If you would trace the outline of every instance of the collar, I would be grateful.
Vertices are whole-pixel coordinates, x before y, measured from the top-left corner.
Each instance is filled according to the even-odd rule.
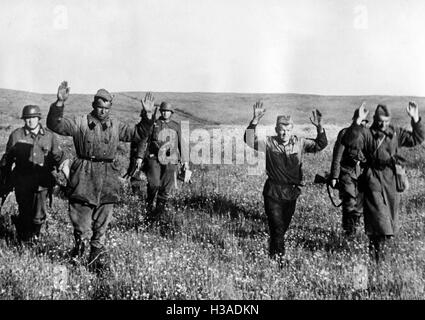
[[[92,114],[94,113],[92,112],[87,115],[88,125],[91,130],[93,130],[97,124],[101,125],[103,130],[105,130],[110,127],[112,123],[111,122],[110,117],[109,117],[103,121],[101,121],[96,117]]]
[[[370,129],[374,138],[382,138],[382,136],[385,136],[391,139],[393,138],[394,134],[394,128],[391,126],[389,126],[387,130],[383,131],[382,131],[377,128],[372,126]]]
[[[25,136],[29,135],[30,134],[34,135],[35,136],[39,134],[44,136],[45,135],[45,131],[41,124],[39,124],[38,127],[38,132],[36,133],[34,133],[29,130],[25,127],[24,128],[23,127]]]
[[[291,136],[287,144],[283,144],[283,143],[279,138],[278,136],[274,136],[276,137],[276,142],[280,145],[286,148],[287,146],[291,146],[295,145],[297,138],[296,136],[292,135]]]

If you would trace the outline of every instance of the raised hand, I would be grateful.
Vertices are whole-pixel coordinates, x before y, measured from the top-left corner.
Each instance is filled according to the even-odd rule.
[[[147,92],[144,98],[144,99],[141,100],[142,108],[148,113],[153,113],[154,109],[154,101],[155,101],[154,97],[151,92]]]
[[[266,110],[263,106],[263,102],[259,101],[257,101],[253,106],[253,121],[254,123],[258,123],[258,122],[264,115],[266,111]]]
[[[67,81],[63,81],[58,88],[57,95],[57,97],[58,101],[63,102],[64,102],[68,99],[70,90],[70,87],[68,87],[68,83]]]
[[[358,114],[358,118],[356,119],[355,120],[358,125],[360,125],[365,119],[366,121],[367,115],[368,117],[369,112],[366,108],[366,104],[367,103],[363,102],[362,103],[358,110],[359,110]]]
[[[321,123],[322,115],[320,111],[316,109],[312,111],[313,119],[310,116],[310,120],[313,125],[317,128],[321,127]]]
[[[419,112],[417,104],[413,101],[410,101],[406,109],[407,114],[412,118],[414,122],[418,122],[419,120]]]

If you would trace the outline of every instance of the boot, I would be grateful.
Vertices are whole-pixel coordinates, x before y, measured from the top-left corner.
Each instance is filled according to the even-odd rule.
[[[93,272],[99,275],[103,274],[109,271],[110,269],[110,264],[108,255],[104,247],[97,247],[91,246],[91,248],[88,263],[88,267],[89,271]]]
[[[25,244],[29,241],[30,237],[29,230],[28,231],[29,227],[22,219],[19,215],[12,215],[11,219],[16,228],[17,240],[19,244]]]
[[[85,243],[80,237],[76,236],[75,239],[75,243],[73,248],[70,253],[71,261],[77,263],[78,263],[81,258],[83,257],[85,249]]]

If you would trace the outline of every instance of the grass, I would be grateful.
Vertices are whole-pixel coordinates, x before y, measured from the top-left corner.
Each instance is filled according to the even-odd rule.
[[[0,216],[0,299],[273,299],[423,299],[425,283],[425,236],[423,228],[425,216],[424,183],[425,150],[422,146],[403,152],[408,161],[407,167],[411,187],[402,197],[400,217],[401,231],[391,249],[391,256],[378,266],[368,258],[367,237],[360,231],[350,242],[342,236],[340,211],[330,204],[324,187],[311,184],[315,174],[329,169],[333,142],[322,153],[305,156],[304,173],[306,184],[298,202],[296,211],[287,235],[287,253],[282,269],[268,257],[268,229],[263,207],[262,190],[266,175],[248,175],[248,168],[244,165],[194,165],[194,184],[183,185],[175,192],[170,211],[163,218],[163,226],[148,226],[145,221],[145,207],[143,199],[131,194],[127,181],[122,181],[121,201],[115,206],[114,215],[107,236],[107,244],[112,263],[112,272],[104,277],[97,277],[82,266],[72,266],[66,256],[72,245],[72,229],[67,213],[67,201],[56,198],[49,212],[41,243],[37,248],[18,247],[14,241],[14,231],[10,217],[18,212],[13,194],[8,198]],[[0,144],[3,148],[12,129],[21,125],[18,116],[20,108],[1,108],[2,124],[9,124],[0,131]],[[345,115],[326,127],[331,142],[334,138],[346,119]],[[124,174],[127,165],[128,146],[124,145],[118,151]],[[32,98],[43,102],[45,112],[51,96],[28,94]],[[70,154],[74,153],[71,140],[61,138],[62,147]],[[326,104],[323,97],[301,96],[299,101],[320,102]],[[67,278],[63,288],[57,284],[59,270],[65,270]],[[176,95],[177,99],[204,99],[202,94]],[[80,107],[70,104],[69,113],[87,112],[88,107]],[[301,135],[311,136],[312,132],[304,121],[300,130]],[[251,105],[251,97],[235,95],[234,102],[244,98],[246,104]],[[232,101],[231,95],[210,95],[224,101]],[[204,111],[192,112],[198,118],[205,118]],[[236,116],[228,121],[245,124]],[[351,98],[346,98],[346,105],[351,104]],[[89,97],[75,97],[89,101]],[[20,102],[30,98],[19,97]],[[129,117],[124,113],[120,113],[120,117]],[[324,113],[332,114],[331,108]],[[219,121],[211,116],[212,121]]]

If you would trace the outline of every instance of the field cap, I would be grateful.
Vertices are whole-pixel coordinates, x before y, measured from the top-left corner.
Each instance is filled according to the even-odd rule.
[[[373,116],[378,117],[382,116],[386,117],[390,117],[390,112],[387,106],[386,105],[378,104],[378,105],[375,111],[375,115]]]
[[[278,124],[289,125],[293,125],[293,121],[291,116],[289,115],[280,115],[279,117],[278,115],[276,122],[276,126],[280,125]]]
[[[100,98],[106,101],[111,102],[112,102],[113,96],[113,95],[109,93],[106,89],[99,89],[95,95],[95,99],[98,98]]]

